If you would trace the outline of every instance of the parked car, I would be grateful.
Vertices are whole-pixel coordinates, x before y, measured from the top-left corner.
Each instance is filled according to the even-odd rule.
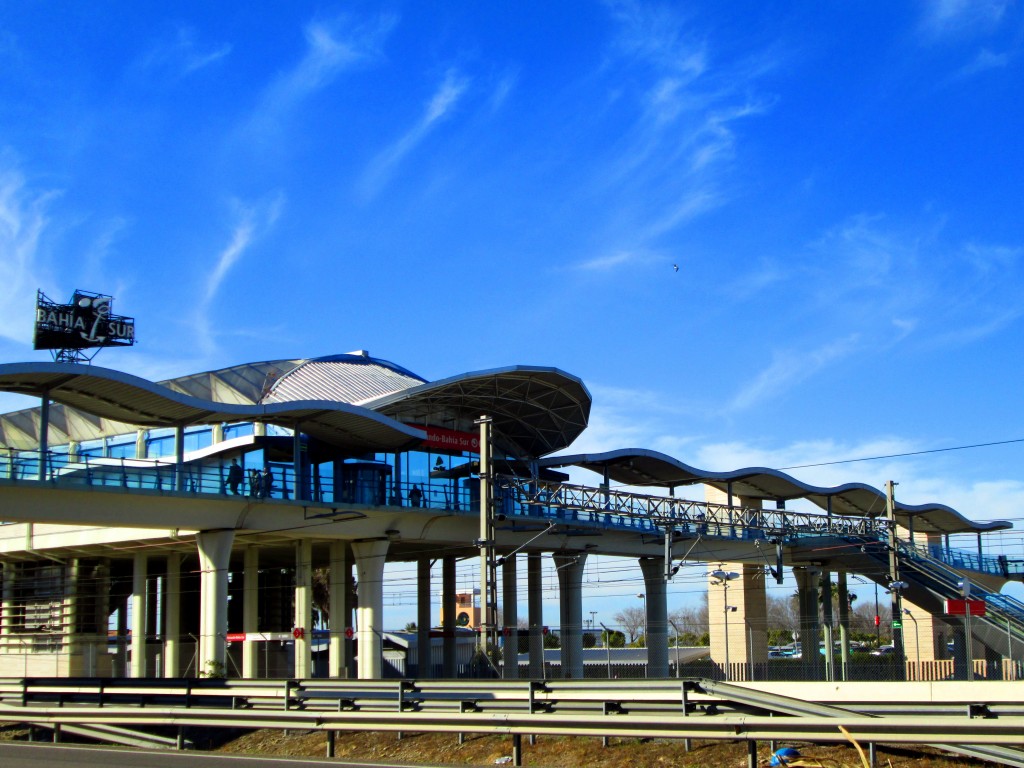
[[[891,655],[895,653],[895,649],[893,645],[889,644],[890,645],[883,645],[872,651],[871,650],[871,655],[876,656],[884,656]]]

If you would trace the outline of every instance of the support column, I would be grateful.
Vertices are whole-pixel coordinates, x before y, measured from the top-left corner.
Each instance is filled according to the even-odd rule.
[[[456,559],[452,556],[444,556],[442,563],[442,608],[443,664],[442,677],[449,679],[456,677],[457,671],[457,650],[455,633],[456,609]]]
[[[533,679],[544,679],[545,673],[543,639],[543,605],[542,600],[543,594],[541,552],[529,552],[528,557],[528,630],[529,652],[529,677]]]
[[[172,553],[167,555],[164,604],[163,608],[165,617],[164,632],[164,677],[178,677],[180,673],[180,629],[181,583],[181,563],[182,557],[180,553]],[[100,626],[105,626],[105,621]]]
[[[178,425],[175,430],[175,456],[176,460],[175,465],[175,477],[176,475],[175,489],[180,492],[185,490],[184,461],[184,425]]]
[[[251,637],[259,631],[258,603],[259,593],[259,548],[255,545],[248,545],[244,550],[243,601],[242,631],[247,635],[242,646],[242,676],[246,679],[253,679],[258,677],[258,663],[260,643]]]
[[[431,624],[431,561],[429,557],[421,556],[417,562],[417,677],[421,679],[429,679],[434,677],[432,661],[432,642],[430,634]]]
[[[825,651],[824,658],[826,680],[833,681],[839,678],[839,674],[835,671],[835,660],[833,634],[833,616],[831,571],[822,568],[820,579],[822,619]]]
[[[667,678],[669,674],[667,601],[665,577],[665,559],[658,557],[641,557],[639,561],[645,584],[645,598],[646,614],[645,618],[647,655],[647,675],[652,678]]]
[[[49,412],[50,404],[48,390],[44,390],[41,400],[39,442],[38,480],[42,482],[48,479],[48,469],[49,457],[48,440]],[[979,549],[980,547],[980,536],[979,538]]]
[[[809,671],[809,680],[822,680],[822,656],[819,652],[820,627],[819,610],[820,567],[793,567],[793,573],[797,583],[800,624],[800,642],[803,666]]]
[[[2,565],[2,602],[0,602],[0,652],[7,652],[8,641],[12,639],[14,624],[15,607],[14,602],[14,594],[16,567],[14,563],[4,561]]]
[[[352,543],[352,548],[356,563],[358,596],[357,619],[358,661],[358,679],[378,679],[382,676],[383,630],[383,573],[389,541],[384,539]]]
[[[519,675],[519,651],[518,606],[517,559],[515,554],[505,556],[502,567],[502,577],[503,593],[502,598],[503,620],[503,644],[502,657],[503,661],[502,676],[507,679],[517,679]]]
[[[197,658],[198,674],[202,676],[226,674],[226,634],[228,627],[227,607],[228,599],[228,579],[231,550],[234,538],[234,530],[199,531],[196,535],[200,566],[200,625],[199,652]]]
[[[583,679],[582,636],[582,580],[584,567],[587,555],[583,553],[553,555],[560,591],[560,622],[561,658],[562,674],[566,679]]]
[[[294,638],[294,677],[301,680],[312,677],[312,543],[310,539],[304,538],[296,542],[295,555],[294,616],[294,628],[301,631],[299,637]]]
[[[67,562],[65,569],[65,582],[63,604],[63,623],[64,645],[69,661],[67,675],[74,676],[81,673],[76,671],[76,661],[75,656],[79,649],[77,640],[79,589],[80,562],[78,558],[73,558]]]
[[[328,672],[328,677],[333,678],[348,677],[348,655],[345,650],[351,649],[351,641],[344,635],[350,624],[351,614],[346,609],[350,602],[345,599],[350,588],[349,581],[351,570],[347,555],[347,544],[343,541],[333,541],[330,545],[330,630]]]
[[[130,672],[130,678],[146,678],[146,621],[147,597],[147,554],[138,551],[134,556],[133,567],[133,586],[131,598],[131,636],[130,645],[131,649]]]
[[[846,681],[849,675],[850,653],[849,638],[850,595],[848,588],[846,571],[838,571],[837,576],[837,589],[838,619],[841,651],[840,660],[839,679]]]

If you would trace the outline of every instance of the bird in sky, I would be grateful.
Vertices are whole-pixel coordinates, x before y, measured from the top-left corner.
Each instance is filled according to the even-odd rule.
[[[673,268],[675,272],[678,272],[679,268],[677,264],[673,264]]]

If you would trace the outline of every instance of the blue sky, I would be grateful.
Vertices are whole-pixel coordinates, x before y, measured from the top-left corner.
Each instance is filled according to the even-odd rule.
[[[78,288],[114,294],[114,311],[137,317],[138,347],[106,352],[96,362],[156,379],[260,359],[315,356],[363,348],[430,378],[513,364],[553,365],[583,378],[596,398],[592,424],[576,450],[653,446],[701,468],[778,467],[1024,438],[1020,396],[1024,267],[1024,12],[1018,3],[998,0],[832,4],[578,2],[509,4],[341,3],[209,4],[5,4],[0,7],[0,360],[49,359],[30,347],[35,289],[62,300]],[[944,502],[975,518],[1024,520],[1023,442],[1003,446],[801,470],[793,474],[814,483],[899,481],[898,496],[909,503]]]

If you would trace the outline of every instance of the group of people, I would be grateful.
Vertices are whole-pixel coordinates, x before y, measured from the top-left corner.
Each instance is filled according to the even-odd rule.
[[[274,487],[274,476],[271,468],[267,465],[262,472],[257,469],[249,469],[249,496],[253,498],[270,498]],[[228,471],[226,483],[228,489],[232,495],[240,495],[240,487],[245,476],[243,468],[238,463],[238,459],[233,459]]]

